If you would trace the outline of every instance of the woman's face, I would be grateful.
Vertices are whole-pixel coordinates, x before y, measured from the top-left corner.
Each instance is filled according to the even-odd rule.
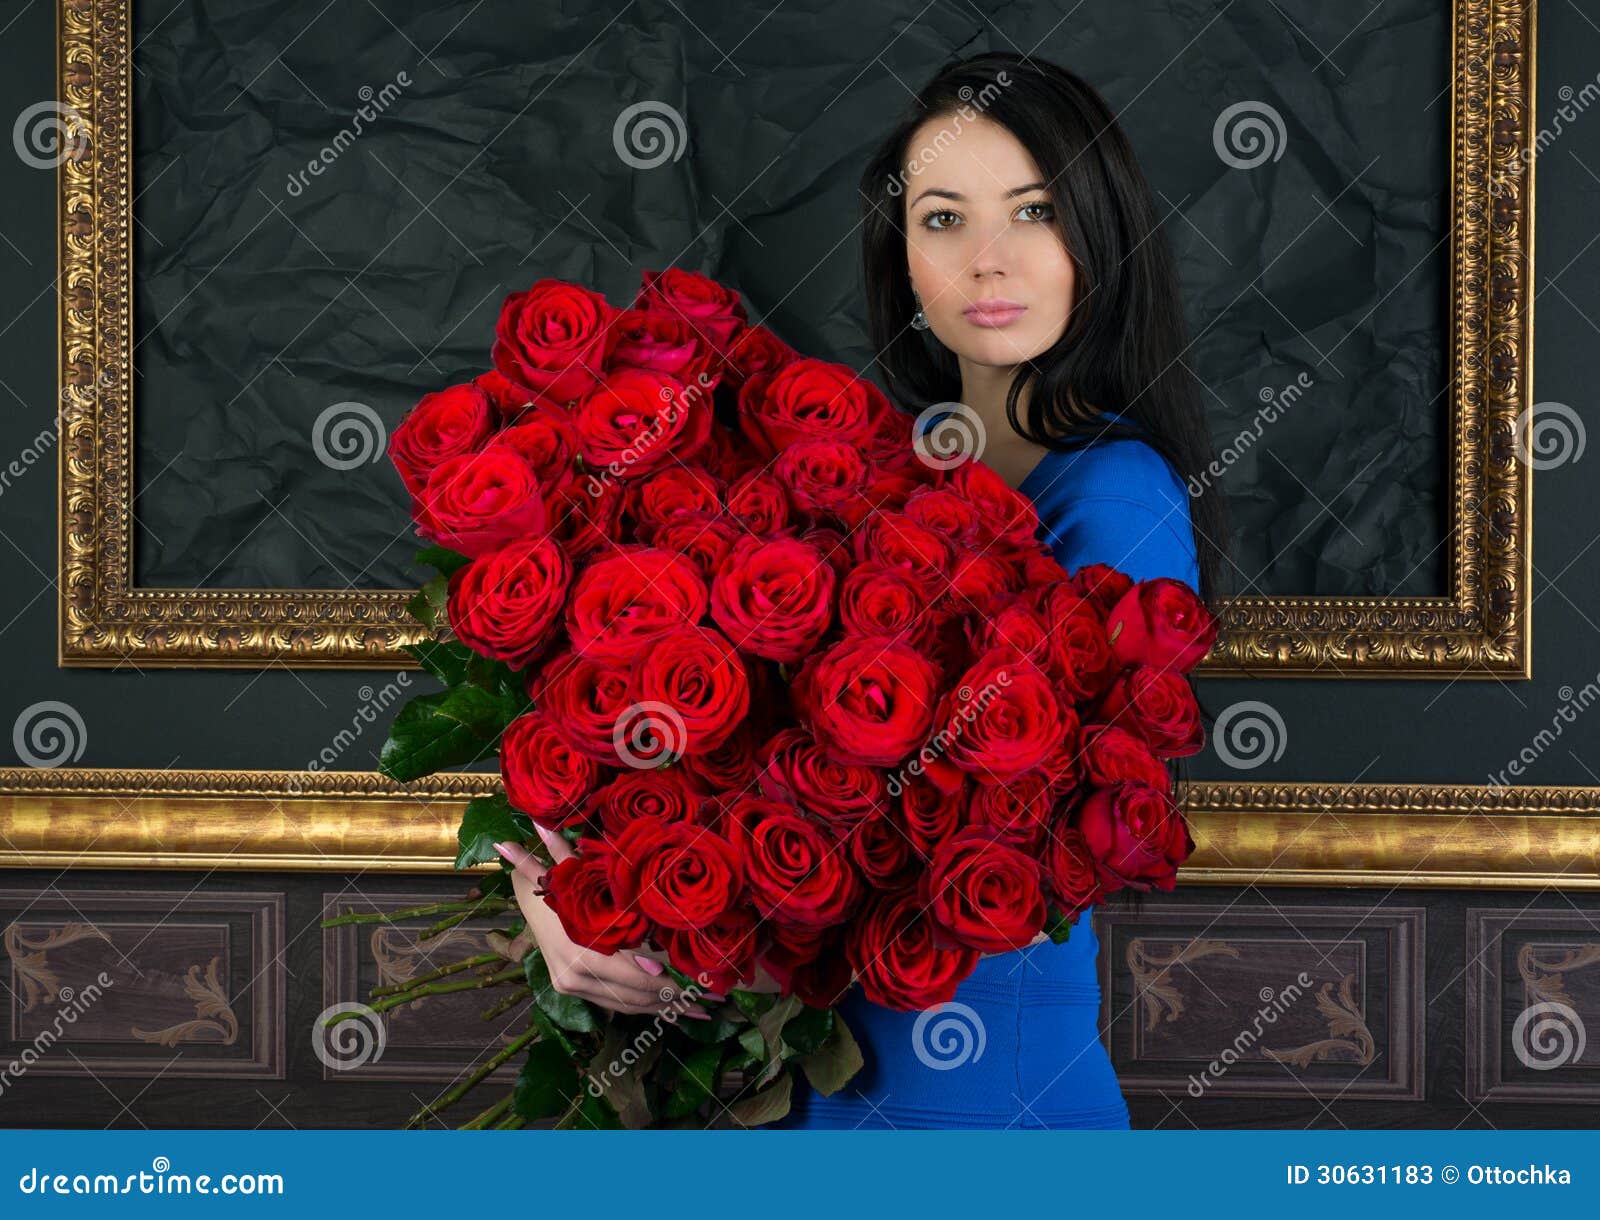
[[[922,125],[911,139],[906,170],[905,219],[909,277],[936,338],[964,361],[991,366],[1013,366],[1049,348],[1063,335],[1074,298],[1075,272],[1041,172],[1021,142],[1004,126],[983,117],[956,130],[953,119],[934,117]],[[1000,300],[1021,308],[984,310],[978,307]],[[925,164],[920,157],[923,148],[936,150]]]

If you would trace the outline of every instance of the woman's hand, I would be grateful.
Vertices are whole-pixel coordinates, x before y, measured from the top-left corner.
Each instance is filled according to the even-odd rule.
[[[705,992],[687,993],[665,974],[660,958],[642,949],[609,954],[579,946],[567,936],[559,918],[537,891],[547,869],[518,843],[496,843],[497,852],[513,866],[513,885],[527,928],[512,941],[496,938],[495,950],[518,963],[535,944],[542,950],[555,991],[578,997],[612,1011],[627,1013],[656,1013],[673,1020],[680,1014],[697,1019],[710,1019],[710,1015],[696,1000],[700,996],[719,1001],[725,997]],[[558,834],[548,834],[538,828],[555,861],[574,855],[572,847]]]

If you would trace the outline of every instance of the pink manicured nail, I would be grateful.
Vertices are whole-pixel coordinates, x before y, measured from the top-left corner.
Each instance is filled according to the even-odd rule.
[[[555,854],[557,849],[556,842],[561,837],[538,823],[534,823],[535,829],[548,850]]]
[[[494,844],[495,851],[520,873],[531,880],[540,880],[543,874],[543,867],[519,844],[508,841]]]
[[[664,969],[661,963],[650,957],[635,954],[634,959],[641,968],[654,975],[660,975]]]
[[[685,1011],[683,1015],[695,1019],[708,1020],[712,1018],[712,1014],[697,1010],[690,1009]]]
[[[727,998],[725,994],[707,992],[703,992],[702,997],[709,1000],[717,1002],[723,1001]]]

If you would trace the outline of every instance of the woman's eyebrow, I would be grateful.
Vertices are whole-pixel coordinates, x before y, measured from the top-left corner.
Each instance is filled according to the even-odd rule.
[[[913,206],[923,198],[932,195],[946,198],[959,202],[966,202],[966,197],[958,192],[940,188],[928,188],[919,194],[908,206]],[[1030,191],[1044,188],[1047,184],[1041,181],[1036,181],[1009,189],[1004,196],[1008,198]]]

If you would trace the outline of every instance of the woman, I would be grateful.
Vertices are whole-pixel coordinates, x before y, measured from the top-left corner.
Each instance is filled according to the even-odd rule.
[[[1186,345],[1173,263],[1133,153],[1100,95],[1073,74],[1037,58],[990,53],[950,65],[933,78],[873,157],[862,179],[864,259],[872,341],[889,391],[933,429],[959,426],[982,442],[971,450],[1037,506],[1045,538],[1065,568],[1108,562],[1138,580],[1163,575],[1183,579],[1213,602],[1223,528],[1217,496],[1197,497],[1192,513],[1184,480],[1196,480],[1213,457],[1198,396],[1182,360]],[[948,1004],[919,1014],[881,1009],[854,989],[841,1011],[863,1050],[865,1066],[840,1094],[823,1098],[797,1081],[788,1127],[1128,1127],[1129,1114],[1095,1027],[1099,1000],[1092,909],[1081,912],[1065,945],[1041,937],[1022,950],[986,956]],[[504,845],[528,925],[567,990],[619,1011],[684,1010],[650,954],[600,955],[573,945],[534,890],[542,868],[513,845]]]
[[[945,404],[949,410],[925,412],[929,425],[975,434],[983,461],[1036,504],[1044,537],[1064,568],[1107,562],[1137,579],[1175,576],[1213,602],[1224,529],[1217,495],[1200,496],[1191,512],[1185,481],[1198,481],[1213,456],[1198,393],[1182,357],[1187,347],[1174,265],[1136,158],[1101,96],[1078,76],[1038,58],[986,53],[938,72],[873,156],[862,179],[864,263],[872,340],[887,387],[902,405]],[[1130,1116],[1096,1027],[1100,996],[1091,908],[1081,913],[1065,945],[1042,938],[1018,951],[986,956],[948,1004],[924,1014],[888,1011],[853,991],[840,1010],[863,1048],[865,1066],[843,1091],[829,1098],[798,1088],[787,1127],[1127,1128]]]

